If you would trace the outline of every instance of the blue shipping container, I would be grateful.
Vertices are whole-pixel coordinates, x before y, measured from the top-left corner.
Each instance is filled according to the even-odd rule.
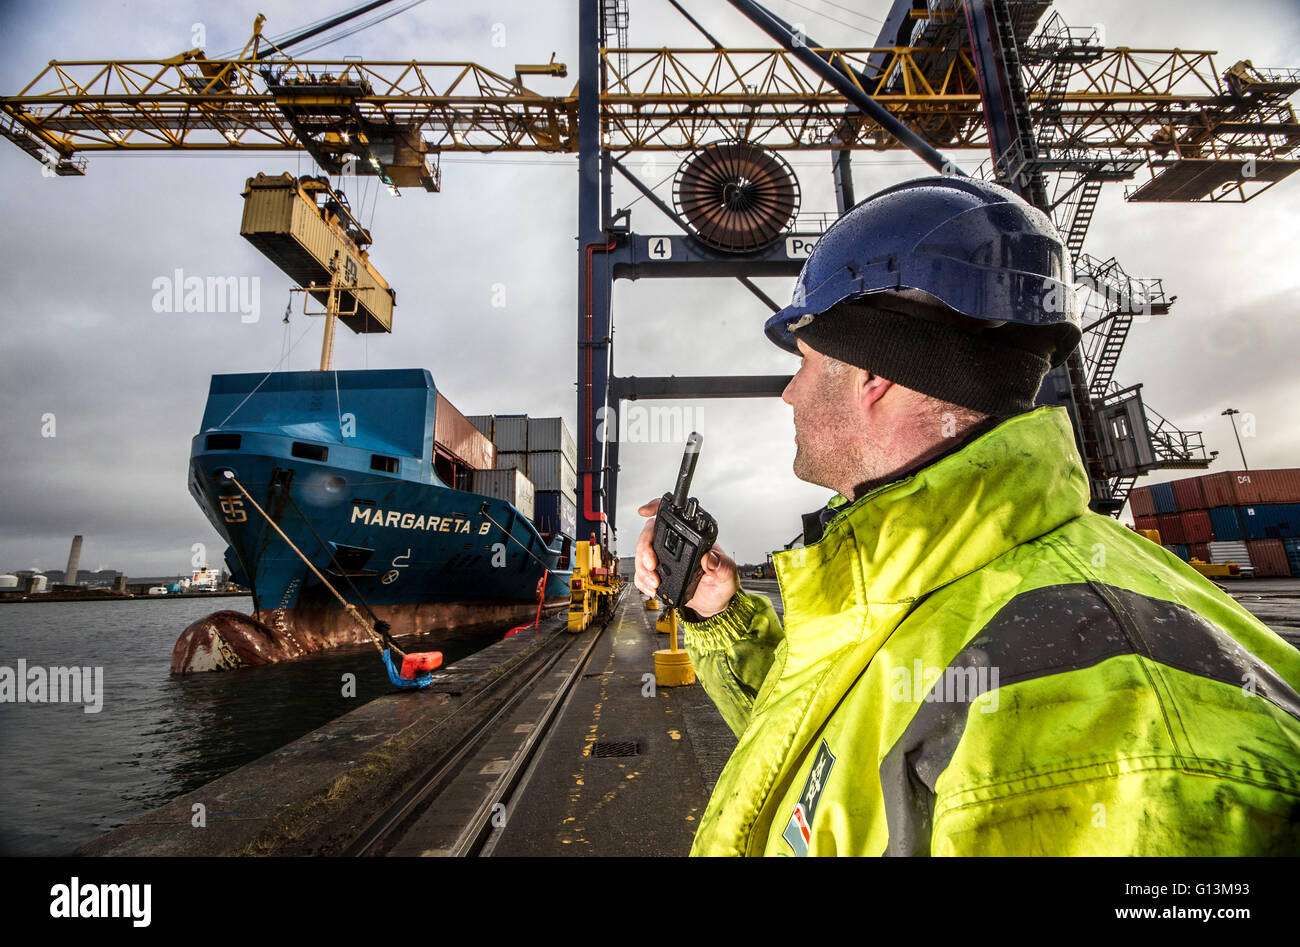
[[[1178,512],[1172,484],[1168,483],[1152,484],[1150,494],[1154,508],[1157,513],[1166,514]]]
[[[1241,521],[1238,516],[1238,508],[1231,506],[1215,507],[1210,510],[1213,536],[1215,541],[1240,541],[1245,538],[1242,528]]]
[[[1293,577],[1300,577],[1300,538],[1283,539],[1283,544],[1291,574]]]
[[[539,531],[546,533],[558,532],[571,537],[575,536],[577,525],[577,511],[574,499],[559,491],[536,491],[534,501],[534,523]]]
[[[1300,504],[1263,504],[1241,508],[1242,516],[1246,526],[1247,538],[1252,540],[1271,539],[1284,539],[1300,537]]]

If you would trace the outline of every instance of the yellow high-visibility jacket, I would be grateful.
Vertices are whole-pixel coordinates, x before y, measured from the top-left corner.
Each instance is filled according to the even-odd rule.
[[[817,541],[773,555],[784,604],[784,629],[766,597],[739,591],[723,614],[684,627],[697,675],[740,740],[701,819],[692,854],[1230,855],[1300,854],[1300,653],[1178,558],[1088,507],[1088,486],[1064,408],[1042,407],[1009,419],[929,466],[840,506]]]

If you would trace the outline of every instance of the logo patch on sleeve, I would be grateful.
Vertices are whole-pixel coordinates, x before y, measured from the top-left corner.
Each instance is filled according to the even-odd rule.
[[[782,836],[792,848],[797,856],[807,856],[811,839],[811,829],[820,797],[835,761],[824,738],[818,750],[799,799]]]

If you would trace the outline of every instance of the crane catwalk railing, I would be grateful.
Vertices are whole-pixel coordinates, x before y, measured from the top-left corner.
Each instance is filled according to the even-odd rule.
[[[17,95],[0,98],[0,106],[39,144],[65,157],[75,152],[172,149],[275,150],[301,148],[283,109],[318,110],[374,125],[416,127],[439,152],[575,151],[577,94],[547,95],[477,63],[304,60],[210,60],[193,51],[165,60],[52,62]],[[776,149],[898,149],[898,142],[862,114],[845,117],[842,96],[781,49],[602,49],[608,79],[602,98],[603,142],[615,150],[686,150],[719,137],[745,137]],[[1200,155],[1273,157],[1300,154],[1300,127],[1285,100],[1293,84],[1257,80],[1248,95],[1236,94],[1217,73],[1209,51],[1112,49],[1091,62],[1075,64],[1069,92],[1052,88],[1049,77],[1034,78],[1034,69],[1055,70],[1053,62],[1025,66],[1031,115],[1049,109],[1051,124],[1080,152],[1121,147],[1157,157],[1194,132]],[[826,51],[858,77],[863,88],[928,139],[957,149],[988,146],[970,52],[911,47]],[[903,92],[885,92],[886,77],[901,75]],[[885,57],[879,70],[866,61],[875,52]],[[1156,134],[1162,128],[1176,137],[1167,145]],[[934,57],[948,56],[936,76]]]

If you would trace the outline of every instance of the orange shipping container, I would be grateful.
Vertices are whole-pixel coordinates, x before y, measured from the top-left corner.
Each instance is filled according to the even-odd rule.
[[[1146,515],[1142,516],[1135,516],[1135,529],[1138,531],[1151,530],[1159,530],[1158,518],[1153,515]]]
[[[1207,543],[1194,543],[1189,545],[1189,553],[1190,557],[1208,563],[1210,562],[1210,555]]]
[[[495,468],[495,446],[484,435],[439,392],[437,396],[434,435],[435,443],[473,469],[490,470]]]
[[[1223,506],[1244,506],[1262,503],[1258,487],[1254,479],[1253,472],[1247,471],[1228,471],[1200,477],[1201,486],[1208,509]]]
[[[1134,517],[1147,517],[1156,515],[1149,487],[1144,486],[1132,490],[1129,495],[1129,499],[1131,512]]]
[[[1182,528],[1183,542],[1188,543],[1207,543],[1213,539],[1213,530],[1209,512],[1202,509],[1193,509],[1179,514]]]
[[[1175,513],[1157,516],[1158,526],[1163,543],[1168,544],[1182,544],[1186,542],[1183,532],[1181,514]]]
[[[1274,539],[1248,541],[1247,546],[1255,576],[1274,577],[1285,577],[1290,575],[1290,570],[1282,540]]]
[[[1250,472],[1259,492],[1261,503],[1300,503],[1300,468],[1283,468]]]
[[[1177,506],[1179,511],[1200,510],[1207,509],[1206,503],[1200,483],[1201,477],[1193,477],[1173,482],[1172,486]]]

